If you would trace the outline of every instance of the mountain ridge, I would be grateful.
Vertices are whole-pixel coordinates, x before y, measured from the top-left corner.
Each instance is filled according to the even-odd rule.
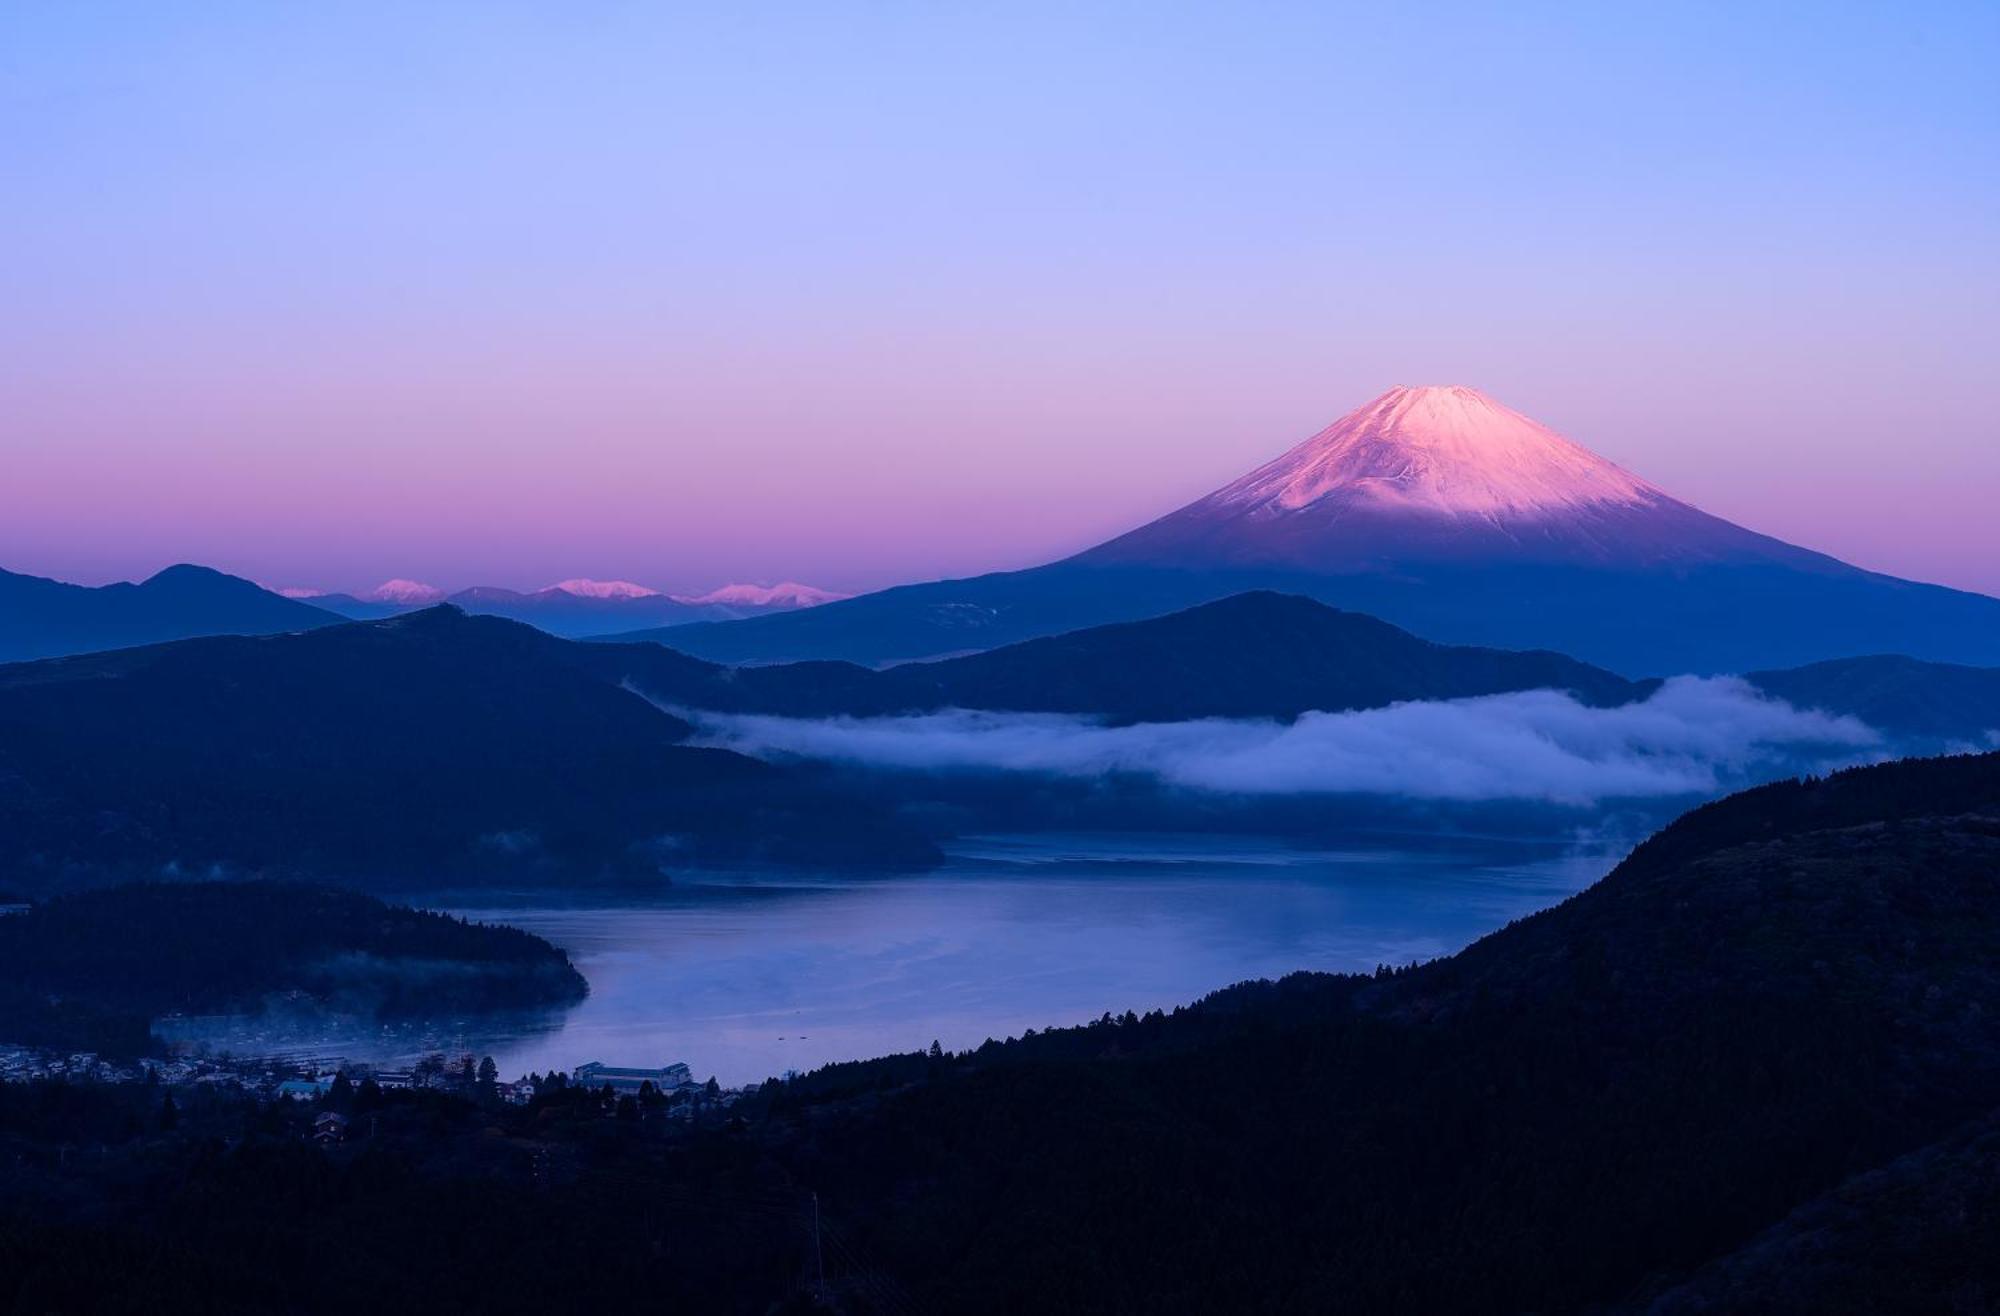
[[[1386,393],[1237,481],[1093,548],[1035,568],[895,587],[796,614],[686,627],[669,641],[689,654],[735,664],[835,658],[872,665],[935,658],[1105,623],[1138,620],[1254,589],[1278,590],[1380,618],[1435,642],[1519,650],[1548,649],[1635,678],[1664,673],[1741,673],[1881,652],[1885,643],[1924,661],[2000,664],[2000,599],[1875,573],[1714,517],[1473,391],[1447,388]],[[1416,453],[1401,420],[1441,393],[1500,419],[1504,450],[1525,449],[1527,470],[1569,472],[1541,495],[1524,492],[1517,463],[1472,477],[1468,494],[1458,476],[1469,441],[1451,416],[1421,418],[1430,446]],[[662,638],[638,631],[617,638]]]
[[[338,593],[311,596],[317,605],[352,620],[376,620],[444,602],[472,614],[494,616],[530,624],[553,635],[575,639],[623,626],[668,629],[690,624],[734,620],[812,607],[844,596],[792,582],[771,587],[730,585],[700,596],[683,596],[626,581],[574,578],[535,590],[518,590],[495,586],[472,586],[449,593],[417,582],[388,582],[362,595]]]
[[[387,620],[336,625],[292,635],[200,638],[0,667],[0,886],[42,891],[164,874],[274,876],[388,888],[449,880],[659,881],[667,868],[754,862],[920,867],[936,860],[933,847],[873,805],[820,781],[727,751],[686,745],[689,725],[575,663],[566,642],[525,625],[437,607]]]
[[[731,669],[646,644],[586,644],[590,665],[670,706],[793,716],[882,716],[932,712],[947,708],[1076,714],[1122,723],[1218,718],[1294,718],[1306,712],[1372,708],[1409,700],[1441,700],[1537,689],[1562,689],[1595,706],[1640,698],[1653,687],[1550,652],[1515,652],[1433,644],[1376,618],[1335,609],[1303,597],[1255,591],[1154,618],[1108,624],[959,657],[876,670],[833,661]]]
[[[1729,798],[1674,825],[1694,846],[1639,851],[1590,888],[1439,959],[1364,976],[1303,973],[1230,987],[1186,1007],[1024,1035],[953,1056],[914,1054],[828,1067],[759,1096],[797,1128],[798,1166],[842,1185],[840,1203],[919,1298],[984,1311],[1295,1309],[1298,1293],[1336,1293],[1355,1310],[1417,1313],[1642,1311],[1664,1289],[1677,1311],[1879,1311],[1879,1304],[1839,1302],[1842,1275],[1864,1275],[1927,1311],[1966,1274],[1988,1274],[1999,1195],[1985,1187],[1967,1228],[1961,1156],[1948,1155],[1968,1119],[1989,1130],[2000,1052],[1996,860],[2000,860],[2000,754],[1915,764],[1948,806],[1932,811],[1906,796],[1910,772],[1898,763]],[[1868,1252],[1810,1248],[1814,1300],[1743,1307],[1728,1300],[1784,1279],[1758,1260],[1772,1230],[1881,1167],[1900,1167],[1899,1211],[1914,1193],[1942,1192],[1925,1214],[1951,1227],[1950,1252],[1925,1253],[1920,1273],[1885,1272]],[[1031,1202],[1035,1228],[992,1235],[993,1200]],[[1842,1236],[1863,1243],[1894,1224],[1849,1215]],[[1714,1302],[1689,1302],[1674,1281],[1693,1274]]]
[[[159,643],[201,635],[282,633],[338,624],[343,618],[327,610],[268,591],[250,581],[205,567],[185,563],[169,566],[138,583],[124,582],[92,587],[0,570],[0,663]]]

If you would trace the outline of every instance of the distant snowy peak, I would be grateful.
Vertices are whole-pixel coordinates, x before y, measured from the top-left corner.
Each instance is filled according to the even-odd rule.
[[[1707,514],[1471,387],[1437,386],[1393,388],[1247,475],[1176,511],[1080,554],[1076,561],[1096,565],[1141,565],[1210,570],[1276,567],[1313,573],[1380,572],[1419,563],[1576,565],[1640,567],[1726,561],[1783,562],[1820,571],[1839,564]]]
[[[442,601],[446,596],[445,591],[431,585],[408,579],[399,578],[386,581],[358,597],[366,601],[410,605],[427,605]]]
[[[602,581],[585,578],[575,578],[562,581],[547,588],[584,598],[599,599],[634,599],[658,597],[662,592],[628,581],[620,580]]]
[[[1457,385],[1393,388],[1269,463],[1206,498],[1197,507],[1278,516],[1332,503],[1450,517],[1531,518],[1605,505],[1639,507],[1672,500],[1655,486],[1472,388]]]
[[[808,608],[850,597],[789,580],[769,587],[752,584],[729,584],[699,596],[683,597],[680,601],[697,605],[725,605],[766,608]]]

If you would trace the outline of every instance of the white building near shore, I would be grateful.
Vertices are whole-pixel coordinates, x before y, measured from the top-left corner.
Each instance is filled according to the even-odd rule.
[[[681,1062],[672,1062],[659,1069],[649,1069],[613,1066],[593,1061],[577,1067],[573,1072],[572,1079],[574,1083],[594,1090],[607,1086],[619,1094],[636,1094],[644,1084],[650,1083],[663,1095],[694,1083],[689,1066]]]

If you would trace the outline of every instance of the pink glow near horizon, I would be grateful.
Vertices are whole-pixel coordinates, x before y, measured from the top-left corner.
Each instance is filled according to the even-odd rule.
[[[0,567],[97,583],[192,559],[277,585],[359,590],[389,578],[527,588],[585,575],[692,593],[729,581],[797,580],[839,591],[1033,564],[1088,546],[1233,480],[1394,383],[1467,383],[1713,513],[1878,570],[2000,593],[2000,412],[1988,399],[2000,338],[1991,9],[1947,7],[1924,24],[1829,14],[1809,31],[1759,15],[1705,16],[1463,11],[1447,22],[1282,6],[1259,25],[1159,15],[1142,42],[1112,17],[673,17],[637,14],[578,23],[355,6],[307,19],[199,24],[139,6],[123,24],[18,16],[0,86],[32,130],[0,137],[0,535]]]
[[[181,401],[137,385],[110,396],[76,393],[13,412],[10,425],[61,436],[10,452],[12,477],[0,491],[0,565],[93,582],[143,575],[172,561],[199,560],[273,584],[357,590],[400,575],[453,587],[476,583],[532,588],[574,575],[627,580],[681,592],[732,581],[796,579],[840,590],[1034,564],[1115,534],[1239,475],[1369,396],[1392,368],[1321,371],[1305,360],[1267,362],[1267,378],[1241,359],[1184,364],[1171,343],[1143,365],[1080,372],[1071,361],[1022,361],[1007,373],[990,363],[897,361],[898,370],[797,385],[778,398],[731,386],[615,388],[574,363],[576,386],[553,390],[548,376],[444,397],[344,396],[337,387],[228,389]],[[2000,463],[1950,398],[1888,393],[1857,370],[1852,388],[1734,388],[1717,378],[1541,378],[1524,362],[1506,362],[1519,385],[1481,381],[1495,396],[1711,511],[1870,567],[1977,589],[2000,590],[2000,549],[1988,510]],[[912,389],[904,368],[929,381]]]

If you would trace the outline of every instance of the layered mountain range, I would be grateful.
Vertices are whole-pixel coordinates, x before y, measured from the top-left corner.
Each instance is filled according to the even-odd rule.
[[[206,567],[184,564],[167,568],[144,581],[91,587],[0,570],[0,663],[124,648],[208,635],[255,635],[302,631],[347,620],[377,620],[448,602],[465,612],[525,622],[553,634],[573,636],[636,628],[734,620],[816,606],[845,597],[792,581],[769,586],[732,583],[701,595],[676,596],[626,581],[566,580],[535,592],[478,586],[451,593],[419,581],[395,578],[359,595],[299,589],[272,590]]]
[[[88,587],[0,570],[0,663],[147,644],[195,636],[259,634],[306,630],[340,622],[343,617],[307,602],[283,597],[242,579],[199,566],[181,564],[161,571],[142,582]]]
[[[1935,661],[2000,663],[2000,600],[1876,574],[1715,518],[1469,387],[1393,388],[1250,474],[1185,507],[1073,557],[1035,569],[890,589],[794,615],[677,629],[671,643],[690,653],[736,664],[825,657],[879,664],[981,649],[1085,626],[1155,615],[1250,589],[1280,589],[1379,617],[1441,642],[1559,651],[1631,676],[1747,670],[1892,651]]]
[[[0,889],[46,891],[116,879],[167,875],[315,877],[374,888],[520,880],[653,882],[678,867],[746,862],[904,866],[934,862],[935,850],[880,807],[825,782],[727,751],[687,746],[688,725],[579,663],[574,645],[523,625],[438,607],[408,616],[262,637],[213,637],[0,667]]]
[[[537,590],[522,591],[492,586],[476,586],[452,592],[414,581],[392,580],[364,594],[305,594],[316,605],[354,620],[372,620],[446,602],[468,613],[525,622],[553,634],[575,637],[628,628],[667,628],[694,623],[727,621],[799,610],[846,597],[792,581],[775,585],[731,584],[697,595],[672,594],[628,581],[574,578]]]
[[[1086,629],[956,658],[877,669],[835,661],[731,668],[695,659],[654,643],[584,644],[574,652],[590,668],[669,707],[798,717],[883,716],[961,709],[1077,714],[1116,724],[1218,717],[1292,719],[1306,712],[1377,708],[1401,701],[1450,699],[1537,689],[1562,689],[1595,706],[1640,699],[1653,687],[1557,654],[1437,645],[1371,617],[1339,611],[1305,598],[1254,591],[1158,618]]]
[[[677,597],[626,581],[567,580],[535,592],[479,586],[449,594],[417,581],[394,580],[365,595],[281,596],[201,567],[174,567],[143,583],[92,589],[0,572],[0,661],[121,647],[195,635],[271,633],[394,615],[446,601],[466,612],[523,621],[556,635],[661,640],[689,654],[734,665],[837,658],[870,666],[963,654],[1093,626],[1154,617],[1251,590],[1282,591],[1379,618],[1439,644],[1559,652],[1630,678],[1771,669],[1890,653],[1925,661],[1984,666],[2000,663],[2000,599],[1875,574],[1714,517],[1471,388],[1394,388],[1251,473],[1174,512],[1068,559],[1028,570],[905,586],[847,599],[792,582]]]
[[[832,660],[731,667],[697,659],[656,642],[584,643],[569,647],[572,662],[669,708],[801,718],[898,716],[951,709],[1079,715],[1112,725],[1214,718],[1293,720],[1308,712],[1339,712],[1534,690],[1562,690],[1587,706],[1610,707],[1645,699],[1661,687],[1658,679],[1633,680],[1557,653],[1436,644],[1373,617],[1342,611],[1301,596],[1255,591],[1154,618],[1089,628],[951,658],[876,668]],[[1956,750],[2000,745],[2000,670],[1875,655],[1744,674],[1753,690],[1797,707],[1858,719],[1908,751]]]
[[[395,618],[264,637],[213,637],[0,667],[0,887],[34,891],[158,874],[277,874],[388,888],[423,882],[656,880],[663,871],[744,861],[895,866],[929,862],[932,843],[893,817],[895,791],[863,799],[852,773],[778,766],[692,743],[696,713],[869,718],[957,709],[1076,715],[1110,724],[1238,717],[1285,721],[1306,714],[1553,688],[1600,707],[1644,699],[1656,688],[1557,654],[1437,645],[1382,622],[1293,596],[1255,592],[1143,622],[1108,625],[949,660],[883,669],[824,662],[729,669],[653,644],[578,643],[444,605]],[[1875,658],[1754,674],[1766,694],[1866,720],[1886,733],[1930,744],[1980,744],[2000,725],[2000,672]]]

